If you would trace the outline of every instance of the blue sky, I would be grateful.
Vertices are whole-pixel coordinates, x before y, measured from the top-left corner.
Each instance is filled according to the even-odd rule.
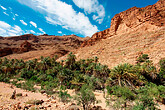
[[[74,34],[81,37],[91,36],[96,32],[101,31],[110,27],[110,22],[112,17],[116,14],[126,10],[134,6],[141,7],[145,7],[145,6],[154,4],[159,0],[0,0],[0,36],[13,36],[25,34],[32,34],[39,35],[43,34],[56,35],[69,35]]]

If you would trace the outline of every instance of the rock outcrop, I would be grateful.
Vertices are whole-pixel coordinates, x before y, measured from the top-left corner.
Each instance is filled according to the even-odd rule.
[[[13,52],[11,48],[2,48],[4,49],[0,49],[0,57],[1,57],[12,54]]]
[[[36,36],[32,34],[27,34],[25,35],[9,37],[2,37],[0,40],[0,57],[6,56],[7,58],[7,55],[10,55],[9,57],[11,58],[11,56],[17,56],[13,58],[23,58],[21,59],[32,58],[40,58],[40,56],[48,56],[52,57],[56,55],[59,57],[60,57],[74,50],[74,49],[78,49],[80,47],[84,40],[89,39],[87,38],[81,38],[75,35],[56,36],[51,36],[46,34],[44,35]],[[22,55],[25,54],[27,55]],[[14,54],[12,55],[10,54]],[[20,54],[20,57],[19,56]],[[23,56],[25,57],[22,57]]]
[[[32,44],[27,41],[23,42],[20,46],[20,52],[27,52],[31,50],[32,50]]]
[[[16,36],[10,37],[6,37],[5,39],[17,41],[20,40],[37,40],[38,39],[37,36],[36,36],[32,34],[24,34],[26,35]]]
[[[105,38],[113,36],[117,34],[128,33],[126,32],[136,31],[141,28],[140,32],[141,31],[146,30],[153,28],[165,26],[165,0],[159,0],[156,4],[147,6],[148,7],[141,8],[133,7],[125,11],[115,15],[111,20],[111,26],[110,28],[100,32],[95,33],[89,40],[82,43],[81,47],[88,46],[95,44],[98,41]],[[151,27],[148,27],[149,26]]]
[[[9,46],[10,47],[0,49],[0,57],[6,56],[14,53],[20,53],[27,52],[31,50],[34,50],[31,45],[33,45],[27,41],[24,41],[20,46],[19,48],[13,48]]]

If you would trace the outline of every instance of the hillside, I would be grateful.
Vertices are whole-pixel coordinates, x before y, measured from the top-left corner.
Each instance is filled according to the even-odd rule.
[[[0,57],[4,56],[11,59],[15,58],[27,60],[36,58],[40,58],[40,56],[52,56],[56,55],[60,56],[59,61],[66,58],[65,54],[72,52],[76,55],[77,59],[81,59],[92,58],[96,56],[99,58],[100,63],[108,65],[109,67],[113,67],[121,63],[129,63],[134,64],[136,63],[136,59],[139,55],[143,53],[148,55],[155,65],[157,65],[158,61],[165,56],[165,50],[164,52],[165,42],[165,0],[159,0],[156,4],[152,5],[142,8],[133,7],[129,9],[114,16],[111,21],[111,27],[103,31],[95,33],[91,38],[81,38],[74,35],[64,36],[51,36],[45,35],[37,36],[29,34],[30,35],[25,35],[13,37],[9,37],[5,38],[0,36]]]
[[[75,35],[61,36],[50,36],[45,34],[45,35],[36,36],[32,34],[27,34],[27,35],[8,37],[1,37],[0,40],[0,57],[6,57],[11,59],[14,58],[27,60],[36,58],[40,58],[40,56],[44,56],[44,57],[48,56],[52,57],[53,56],[58,55],[58,57],[62,56],[68,53],[69,52],[79,48],[81,44],[86,38],[81,38]]]
[[[164,46],[165,48],[165,1],[163,0],[159,0],[156,4],[141,8],[134,7],[129,9],[114,16],[111,21],[111,26],[109,29],[96,33],[88,40],[83,42],[81,46],[82,48],[75,52],[76,55],[78,59],[91,58],[95,57],[96,55],[99,59],[100,63],[108,65],[109,67],[113,67],[121,63],[129,63],[133,64],[136,63],[136,59],[140,54],[145,53],[143,54],[148,54],[151,59],[156,64],[158,63],[159,59],[163,58],[165,55]]]

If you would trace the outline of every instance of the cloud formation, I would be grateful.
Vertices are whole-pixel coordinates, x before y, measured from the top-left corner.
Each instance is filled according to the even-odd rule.
[[[37,24],[35,22],[31,21],[30,20],[30,24],[36,28],[37,28]]]
[[[16,0],[19,2],[30,7],[35,10],[38,11],[45,16],[45,20],[46,19],[48,23],[55,25],[59,25],[68,30],[81,34],[85,36],[92,36],[92,34],[98,31],[99,31],[96,25],[92,25],[88,17],[84,15],[84,14],[80,12],[76,12],[73,8],[72,5],[70,5],[64,2],[57,0],[23,0]]]
[[[101,6],[98,1],[99,0],[74,0],[72,1],[76,4],[75,5],[82,9],[84,9],[85,12],[89,14],[94,13],[93,18],[93,20],[96,20],[100,25],[103,21],[105,16],[105,10],[102,4]]]
[[[22,24],[27,26],[27,23],[22,20],[19,21],[22,23]]]
[[[8,16],[10,15],[5,12],[2,12],[6,15]]]
[[[42,28],[37,28],[43,33],[41,34],[45,34],[45,33]]]
[[[57,32],[60,34],[62,34],[62,32],[60,31]]]
[[[19,35],[23,33],[23,31],[20,27],[16,25],[12,26],[7,23],[3,21],[0,21],[0,36],[5,36],[3,37],[10,36],[15,36]]]
[[[36,33],[32,30],[30,30],[30,33],[34,34]]]
[[[0,6],[3,10],[7,10],[5,7],[1,6]]]

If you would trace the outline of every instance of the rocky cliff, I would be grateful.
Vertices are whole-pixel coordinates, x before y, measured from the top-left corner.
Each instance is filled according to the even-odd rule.
[[[151,30],[155,28],[165,26],[165,0],[159,0],[156,4],[147,6],[148,7],[141,8],[133,7],[125,11],[115,15],[111,20],[111,26],[110,28],[100,32],[95,33],[88,41],[83,42],[81,46],[83,47],[86,46],[90,46],[94,44],[98,41],[102,39],[103,39],[119,34],[127,33],[132,31],[136,31]]]
[[[40,58],[40,56],[51,56],[58,55],[59,57],[64,55],[74,50],[74,49],[78,49],[84,40],[86,40],[86,38],[81,38],[75,35],[59,36],[55,36],[51,35],[51,36],[45,34],[45,35],[36,36],[32,34],[27,34],[25,35],[9,37],[0,37],[0,57],[4,57],[3,56],[11,58],[16,58],[20,59],[20,58],[24,59],[35,58]]]

